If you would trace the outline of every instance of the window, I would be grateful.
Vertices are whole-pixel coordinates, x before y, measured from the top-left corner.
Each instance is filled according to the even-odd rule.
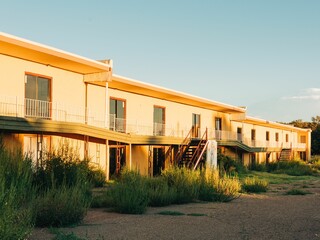
[[[222,119],[220,118],[215,118],[215,130],[217,130],[221,131],[222,129]]]
[[[269,141],[270,139],[270,134],[268,130],[266,133],[266,141]]]
[[[287,143],[288,141],[289,143],[289,135],[287,133],[285,137]]]
[[[279,140],[279,133],[275,133],[275,141],[278,142]]]
[[[51,78],[39,75],[28,73],[26,73],[25,78],[25,115],[28,117],[47,118],[51,118]]]
[[[126,104],[125,100],[121,99],[110,98],[110,129],[116,131],[121,132],[125,132],[126,121],[125,117],[126,119]]]
[[[251,140],[254,140],[252,141],[256,140],[256,131],[257,130],[253,129],[251,131]]]
[[[237,139],[238,141],[242,141],[242,128],[238,127],[237,130]]]
[[[154,106],[153,119],[154,125],[153,130],[153,134],[156,136],[164,136],[165,134],[165,108],[163,107],[158,106]]]

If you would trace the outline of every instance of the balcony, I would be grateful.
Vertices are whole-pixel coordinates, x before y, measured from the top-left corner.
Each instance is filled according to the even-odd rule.
[[[304,143],[287,142],[273,141],[265,141],[253,140],[250,138],[246,138],[243,134],[239,134],[235,132],[225,131],[211,131],[213,130],[209,131],[209,137],[218,141],[220,140],[227,141],[237,141],[252,148],[261,148],[272,149],[270,148],[279,149],[287,148],[305,150],[306,148],[306,144]]]
[[[99,113],[85,107],[70,105],[64,103],[43,101],[9,96],[0,96],[0,116],[6,116],[22,118],[35,118],[56,121],[79,123],[123,133],[134,135],[151,136],[165,136],[170,137],[185,138],[191,127],[186,126],[178,128],[175,126],[170,126],[167,124],[144,122],[143,120],[118,118],[113,114],[107,115],[106,117],[105,113]],[[298,149],[303,151],[307,148],[305,143],[266,141],[261,141],[253,140],[235,132],[227,131],[219,131],[208,128],[208,139],[213,139],[219,141],[233,141],[251,148],[287,148]],[[199,130],[199,136],[207,129],[203,128]]]

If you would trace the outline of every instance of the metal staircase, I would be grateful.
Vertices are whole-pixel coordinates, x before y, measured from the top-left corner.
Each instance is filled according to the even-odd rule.
[[[202,136],[201,138],[192,138],[192,130],[194,129],[191,129],[187,136],[182,143],[179,148],[178,152],[175,157],[175,160],[178,165],[182,167],[183,166],[194,170],[198,168],[205,161],[204,157],[204,153],[207,147],[208,143],[207,134],[207,129],[205,132]]]
[[[284,148],[282,149],[281,150],[280,155],[278,159],[280,161],[288,161],[292,159],[292,152],[291,148]]]

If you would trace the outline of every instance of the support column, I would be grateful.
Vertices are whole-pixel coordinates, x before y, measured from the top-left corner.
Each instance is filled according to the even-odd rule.
[[[110,125],[109,123],[110,121],[109,115],[110,109],[109,111],[110,104],[109,95],[108,86],[108,82],[106,82],[105,97],[105,128],[109,129]]]
[[[109,181],[110,179],[109,172],[110,174],[110,150],[108,140],[106,140],[106,173],[105,171],[106,175],[106,180]]]
[[[132,170],[132,145],[130,142],[129,147],[129,170]]]

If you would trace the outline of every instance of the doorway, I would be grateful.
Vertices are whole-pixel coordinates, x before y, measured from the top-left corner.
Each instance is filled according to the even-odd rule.
[[[192,117],[192,137],[194,138],[198,138],[202,137],[200,135],[200,114],[194,114],[193,112]]]
[[[166,169],[165,168],[165,148],[163,147],[153,147],[153,176],[157,176],[161,174],[162,170]]]
[[[110,147],[110,153],[109,160],[110,158],[109,165],[109,175],[112,179],[113,178],[119,175],[121,171],[121,170],[125,165],[125,146],[120,146],[116,147]]]

